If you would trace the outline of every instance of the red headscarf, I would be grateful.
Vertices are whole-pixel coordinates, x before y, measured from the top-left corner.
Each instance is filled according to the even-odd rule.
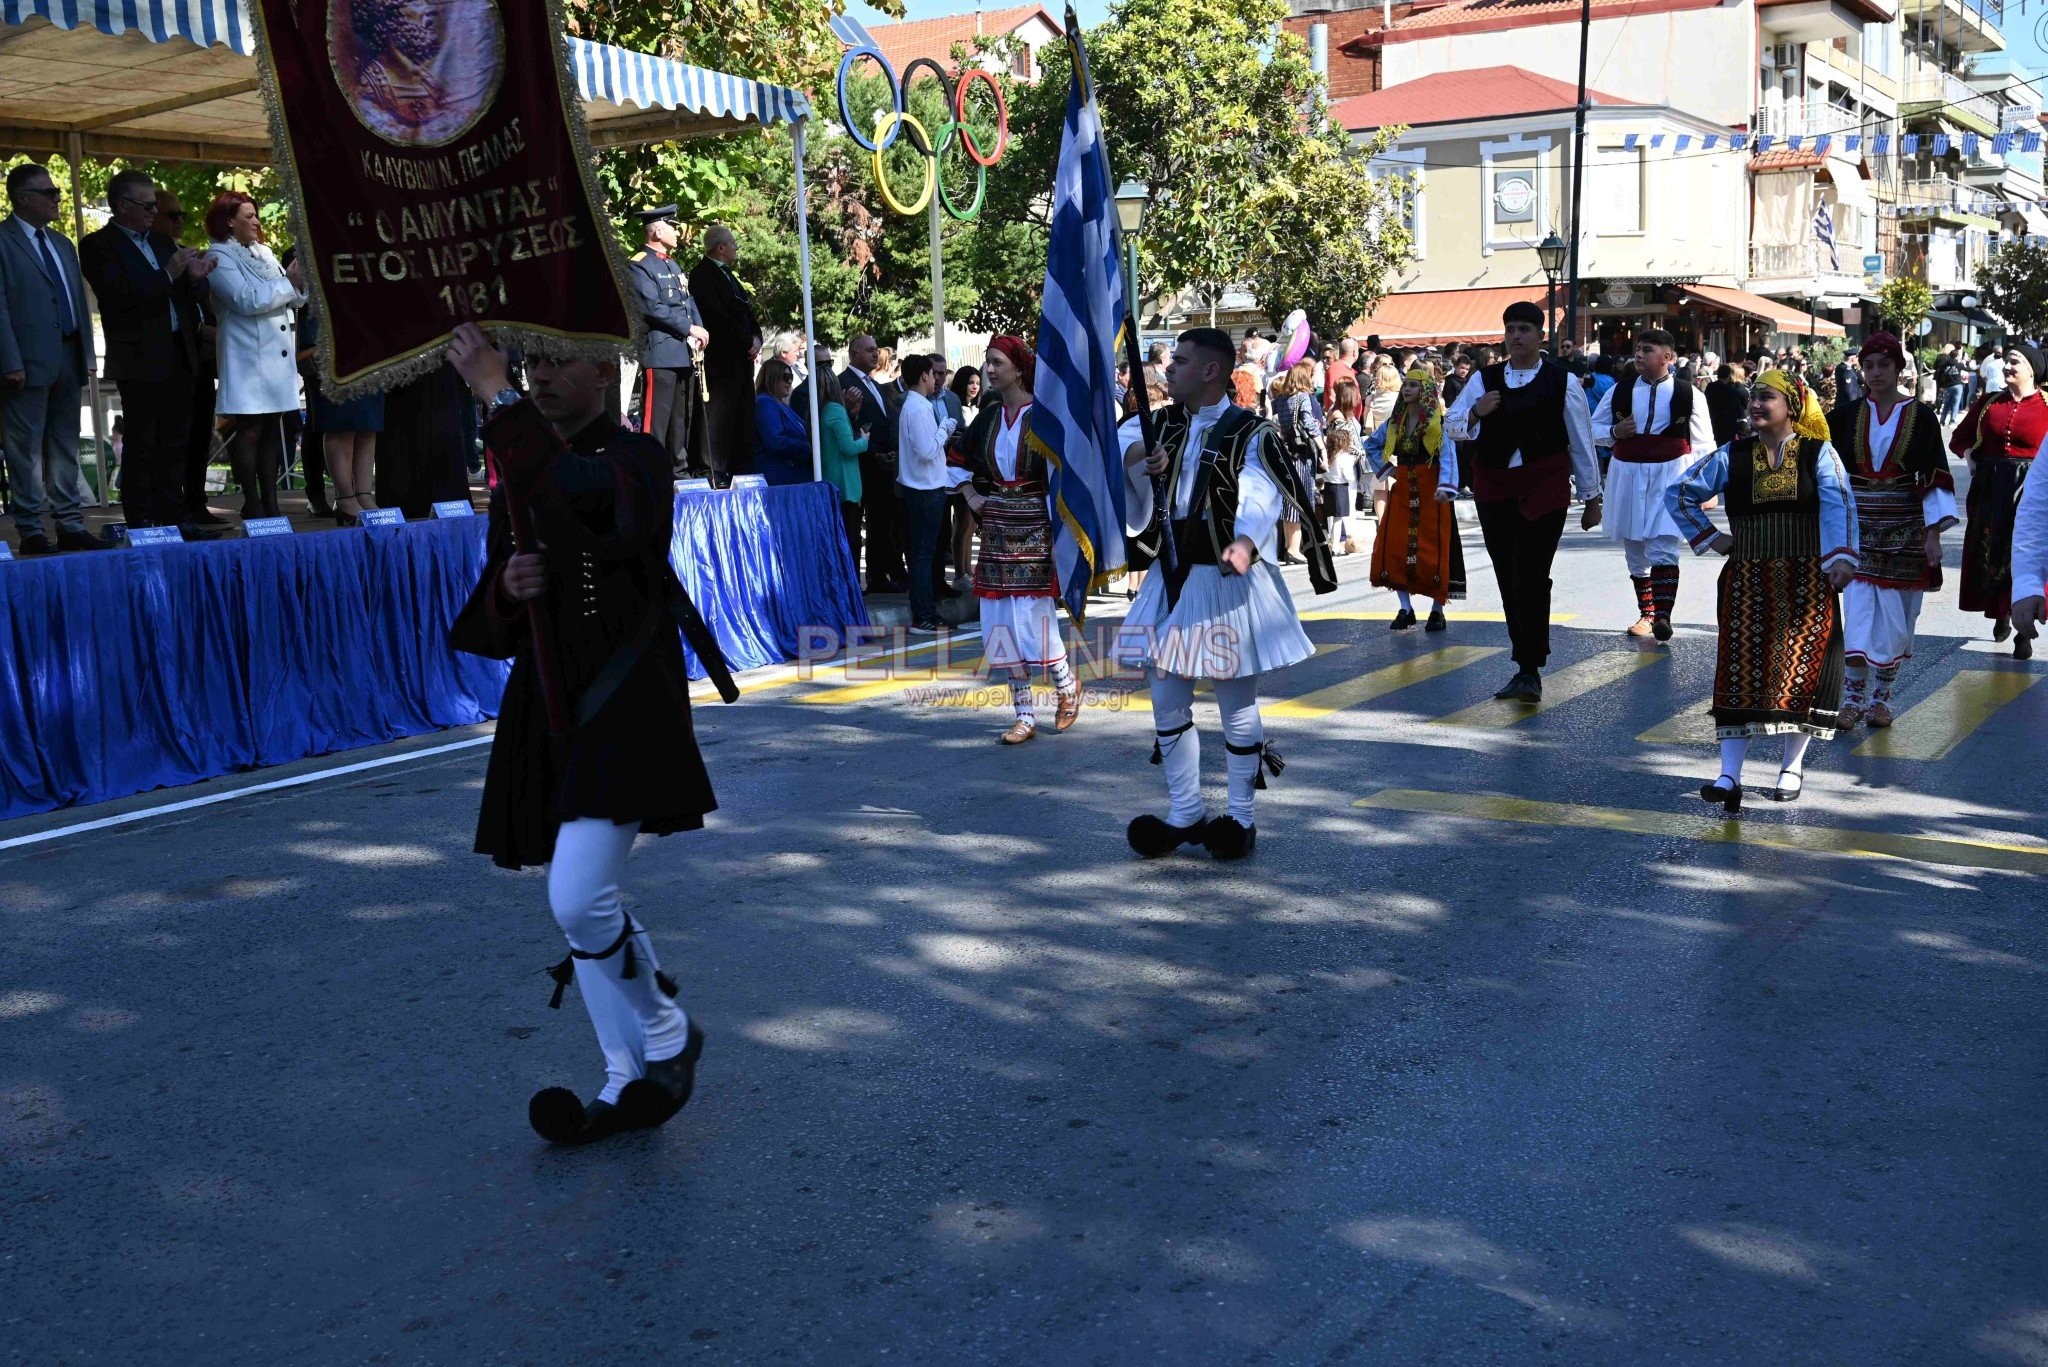
[[[1905,353],[1898,338],[1889,332],[1880,331],[1870,334],[1863,342],[1858,353],[1859,360],[1874,355],[1888,356],[1902,371],[1906,363]]]
[[[989,350],[999,352],[1017,368],[1021,374],[1023,387],[1028,393],[1034,390],[1036,360],[1035,353],[1021,337],[1013,335],[1001,335],[993,338],[988,345]]]

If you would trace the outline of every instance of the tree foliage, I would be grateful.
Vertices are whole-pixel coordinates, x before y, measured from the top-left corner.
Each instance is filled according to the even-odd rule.
[[[2034,340],[2048,335],[2048,249],[2016,239],[1999,246],[1977,273],[1985,305],[2007,322],[2014,332]]]
[[[1908,341],[1917,334],[1918,327],[1933,307],[1933,292],[1923,280],[1910,276],[1899,276],[1886,283],[1879,292],[1879,304],[1886,326],[1897,335]]]
[[[1302,306],[1320,332],[1337,333],[1378,303],[1388,270],[1405,258],[1409,243],[1394,211],[1397,188],[1375,182],[1366,165],[1378,145],[1356,150],[1331,120],[1300,40],[1278,29],[1288,10],[1283,0],[1117,0],[1106,22],[1084,37],[1116,179],[1137,178],[1153,195],[1139,244],[1140,290],[1148,297],[1194,289],[1211,296],[1237,283],[1250,283],[1263,307],[1276,316]],[[980,323],[1015,326],[1035,314],[1052,180],[1060,142],[1072,62],[1063,46],[1041,52],[1041,81],[1019,91],[1012,105],[1013,147],[991,189],[990,224],[970,247],[984,301]]]

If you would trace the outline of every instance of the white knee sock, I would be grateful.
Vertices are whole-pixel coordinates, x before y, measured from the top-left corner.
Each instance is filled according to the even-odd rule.
[[[1411,596],[1408,591],[1396,589],[1397,595],[1401,610],[1412,612],[1412,605]]]
[[[1063,655],[1049,663],[1048,671],[1057,691],[1062,694],[1069,694],[1075,688],[1075,676],[1066,657]]]
[[[1860,709],[1864,708],[1869,675],[1869,666],[1863,663],[1846,663],[1844,678],[1844,706]]]
[[[1262,764],[1263,726],[1257,703],[1257,676],[1215,681],[1214,688],[1227,747],[1228,815],[1247,827],[1253,825],[1255,798]]]
[[[1805,756],[1813,737],[1803,733],[1787,733],[1784,738],[1782,770],[1795,775],[1802,774]]]
[[[1747,738],[1738,737],[1725,739],[1720,742],[1721,758],[1721,776],[1740,782],[1748,745]]]
[[[614,1102],[626,1083],[644,1075],[646,1061],[671,1058],[684,1048],[688,1018],[657,984],[659,966],[650,937],[637,925],[629,936],[620,890],[624,866],[639,827],[596,818],[582,818],[562,824],[548,872],[549,897],[552,910],[572,949],[587,957],[573,957],[576,980],[606,1059],[607,1082],[600,1099]]]
[[[1035,723],[1035,711],[1029,674],[1021,667],[1012,672],[1010,687],[1015,715],[1020,720]]]
[[[1187,828],[1207,819],[1200,783],[1200,736],[1193,726],[1192,709],[1193,679],[1154,671],[1150,676],[1156,751],[1165,773],[1170,807],[1165,820],[1177,827]]]

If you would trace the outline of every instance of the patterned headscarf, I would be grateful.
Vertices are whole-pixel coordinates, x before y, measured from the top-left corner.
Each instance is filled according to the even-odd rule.
[[[1424,449],[1433,457],[1441,450],[1444,409],[1439,397],[1437,381],[1427,367],[1417,366],[1408,371],[1404,379],[1420,386],[1416,406],[1426,417],[1423,434]],[[1406,428],[1409,400],[1398,399],[1390,417],[1391,435],[1398,437]]]
[[[1812,439],[1828,440],[1830,432],[1826,416],[1817,398],[1803,381],[1783,370],[1771,369],[1759,376],[1758,383],[1771,387],[1785,396],[1792,415],[1794,430],[1798,435]]]
[[[1035,353],[1019,335],[1001,335],[992,338],[988,345],[988,350],[998,352],[1016,366],[1022,376],[1022,385],[1026,392],[1034,392],[1036,359]]]

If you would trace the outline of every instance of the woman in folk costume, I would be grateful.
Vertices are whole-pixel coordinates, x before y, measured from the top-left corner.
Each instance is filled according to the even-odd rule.
[[[1968,520],[1964,541],[1958,605],[1965,612],[1979,612],[1994,621],[1993,640],[2004,641],[2011,632],[2012,538],[2015,512],[2034,459],[2048,433],[2048,405],[2039,388],[2048,365],[2039,349],[2023,343],[2007,347],[2004,360],[2005,390],[1980,397],[1953,433],[1949,449],[1970,459],[1973,477],[1966,501]],[[2015,658],[2031,658],[2032,640],[2022,637],[2015,641]]]
[[[1030,678],[1035,666],[1045,666],[1058,690],[1054,728],[1064,733],[1079,716],[1079,689],[1067,657],[1057,615],[1058,585],[1052,557],[1054,534],[1046,460],[1028,441],[1036,354],[1018,336],[997,336],[988,347],[984,371],[984,402],[971,428],[954,442],[948,457],[980,529],[980,547],[973,578],[988,670],[1010,672],[1015,721],[999,738],[1006,746],[1027,743],[1038,734]]]
[[[1425,630],[1433,632],[1445,630],[1444,603],[1466,593],[1465,569],[1454,504],[1436,500],[1444,411],[1435,377],[1425,366],[1409,370],[1389,419],[1365,441],[1365,454],[1375,475],[1390,480],[1384,511],[1377,524],[1370,571],[1371,584],[1396,590],[1401,608],[1389,624],[1392,630],[1407,630],[1417,624],[1410,594],[1421,593],[1433,601]]]
[[[1800,796],[1805,753],[1811,738],[1831,736],[1837,728],[1843,676],[1843,645],[1837,596],[1857,570],[1857,523],[1846,472],[1829,441],[1828,422],[1812,392],[1796,376],[1772,369],[1752,387],[1749,412],[1754,434],[1720,448],[1697,464],[1667,491],[1667,507],[1697,553],[1717,550],[1727,557],[1717,591],[1719,638],[1712,708],[1722,753],[1720,778],[1700,790],[1702,798],[1732,813],[1740,809],[1742,764],[1752,737],[1783,735],[1783,760],[1772,800],[1793,801]],[[1720,533],[1702,509],[1702,503],[1722,497],[1731,531]]]
[[[1928,404],[1906,396],[1901,377],[1908,363],[1899,339],[1881,331],[1866,339],[1858,355],[1868,397],[1838,405],[1829,418],[1831,440],[1848,473],[1858,527],[1859,561],[1856,577],[1842,593],[1846,675],[1840,727],[1847,731],[1865,720],[1876,729],[1892,725],[1891,694],[1902,661],[1911,655],[1913,637],[1925,590],[1939,584],[1942,531],[1958,522],[1953,484],[1936,414]]]

